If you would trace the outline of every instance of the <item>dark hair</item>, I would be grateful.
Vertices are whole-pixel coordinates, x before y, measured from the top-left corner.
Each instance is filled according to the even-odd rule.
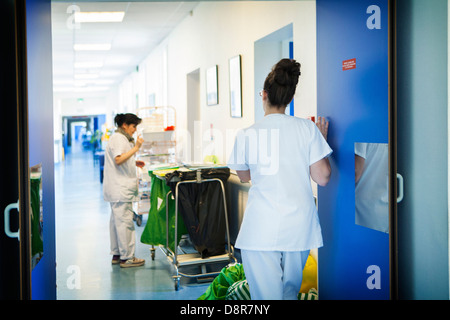
[[[269,101],[272,106],[283,107],[290,103],[294,96],[299,77],[301,73],[300,68],[301,64],[292,59],[282,59],[274,66],[264,82],[264,89],[268,94]]]
[[[138,117],[134,114],[130,113],[127,113],[123,114],[117,114],[114,119],[114,121],[119,129],[124,123],[129,125],[131,124],[135,124],[137,125],[141,123],[142,119]]]

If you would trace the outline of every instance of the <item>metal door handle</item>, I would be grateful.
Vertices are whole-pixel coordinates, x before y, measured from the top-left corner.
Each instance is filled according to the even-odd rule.
[[[15,210],[19,211],[19,200],[18,202],[10,204],[5,208],[4,213],[4,230],[7,236],[11,238],[16,238],[20,241],[19,231],[15,232],[12,232],[10,229],[10,211],[13,209],[17,209]]]
[[[397,173],[398,186],[398,190],[397,203],[401,202],[403,199],[404,194],[403,185],[403,177],[401,175]]]

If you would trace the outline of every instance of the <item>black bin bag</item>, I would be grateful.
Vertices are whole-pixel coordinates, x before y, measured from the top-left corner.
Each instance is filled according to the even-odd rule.
[[[202,258],[204,258],[225,253],[226,239],[225,205],[223,201],[223,193],[219,180],[199,183],[180,183],[178,187],[178,211],[183,219],[192,243],[197,251],[201,254]],[[230,173],[230,169],[226,167],[218,168],[205,168],[201,169],[201,180],[216,178],[220,179],[223,183],[225,189]],[[188,172],[182,171],[175,171],[166,175],[166,182],[175,196],[176,184],[174,177],[178,177],[180,181],[197,180],[197,171],[193,170]]]

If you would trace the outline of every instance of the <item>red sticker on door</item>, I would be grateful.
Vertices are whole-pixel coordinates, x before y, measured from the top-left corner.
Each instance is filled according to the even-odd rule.
[[[356,58],[352,58],[354,59],[344,60],[342,63],[342,69],[343,71],[353,69],[357,68],[356,67]]]

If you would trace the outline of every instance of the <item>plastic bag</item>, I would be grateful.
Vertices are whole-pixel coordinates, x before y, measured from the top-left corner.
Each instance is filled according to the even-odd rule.
[[[162,245],[166,246],[166,194],[170,191],[170,187],[166,185],[166,181],[162,179],[157,178],[154,174],[150,173],[151,180],[150,199],[150,208],[147,222],[141,236],[141,242],[150,245]],[[175,202],[170,195],[168,199],[169,211],[169,247],[174,253],[182,235],[187,233],[185,225],[181,216],[178,216],[177,241],[175,246],[174,240],[175,236]]]
[[[245,280],[245,276],[242,264],[236,263],[223,268],[217,277],[213,281],[207,289],[205,293],[200,296],[197,300],[226,300],[227,292],[230,286],[239,281]]]
[[[178,186],[179,212],[182,217],[191,240],[196,250],[201,254],[202,258],[206,258],[210,256],[219,255],[225,253],[226,239],[225,206],[223,199],[223,193],[219,181],[213,181],[201,183],[180,183]],[[197,171],[176,171],[166,175],[167,183],[175,194],[175,190],[177,181],[196,180],[197,176]],[[225,184],[230,174],[230,169],[224,166],[219,168],[212,168],[200,169],[202,179],[219,178]],[[177,177],[177,179],[172,178]]]

